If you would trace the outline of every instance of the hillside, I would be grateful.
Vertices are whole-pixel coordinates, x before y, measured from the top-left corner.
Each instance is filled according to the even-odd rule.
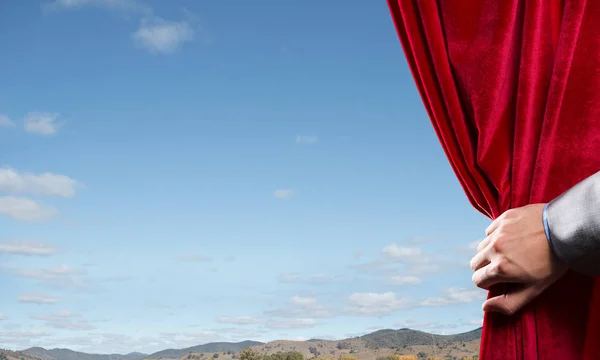
[[[168,359],[179,358],[190,353],[219,353],[221,352],[228,353],[226,352],[237,353],[249,347],[263,345],[263,343],[254,341],[242,341],[244,342],[234,343],[222,342],[210,343],[182,349],[169,349],[160,351],[147,356],[147,358],[151,359],[170,358]]]
[[[42,359],[29,355],[19,351],[16,351],[18,352],[1,349],[0,350],[0,360],[42,360]]]
[[[25,360],[135,360],[150,359],[177,360],[181,359],[190,360],[238,360],[240,352],[249,347],[263,355],[269,355],[294,352],[301,353],[305,359],[336,359],[343,357],[361,360],[375,360],[395,354],[406,355],[422,355],[442,357],[471,358],[478,355],[481,335],[481,328],[460,334],[448,335],[440,335],[409,329],[401,329],[397,330],[385,329],[361,336],[342,340],[329,340],[311,339],[307,341],[292,341],[280,340],[264,343],[253,341],[245,341],[236,343],[220,342],[201,345],[180,349],[167,349],[148,355],[138,353],[105,355],[97,354],[88,354],[65,349],[55,349],[31,348],[22,352]],[[21,360],[12,355],[8,360]]]
[[[388,348],[397,348],[406,345],[430,345],[434,340],[437,344],[441,343],[466,342],[481,339],[481,328],[465,333],[450,335],[437,335],[420,331],[408,329],[393,330],[387,329],[377,331],[360,337],[366,344],[366,346],[373,349]]]
[[[477,329],[469,332],[452,335],[438,335],[409,329],[389,330],[378,331],[359,337],[333,341],[327,340],[312,339],[307,341],[293,341],[279,340],[251,347],[258,353],[264,355],[269,355],[296,352],[301,353],[305,359],[317,359],[322,360],[342,358],[364,360],[375,360],[395,354],[408,355],[426,354],[428,356],[466,358],[471,358],[478,355],[481,329]],[[238,358],[238,354],[198,352],[184,353],[179,360],[233,360]],[[163,359],[178,359],[173,357],[164,357]],[[150,355],[148,359],[158,359]]]
[[[142,360],[148,355],[140,353],[132,353],[124,355],[118,354],[89,354],[75,351],[68,349],[46,349],[38,347],[33,347],[22,352],[28,355],[33,356],[42,360]]]
[[[409,355],[416,355],[423,352],[429,356],[451,356],[460,359],[464,357],[468,358],[478,355],[481,329],[477,329],[466,333],[451,335],[440,335],[407,329],[398,330],[382,330],[359,337],[336,341],[314,340],[301,342],[295,341],[274,341],[261,346],[252,347],[261,354],[271,354],[293,352],[299,352],[307,359],[315,358],[324,359],[332,359],[350,355],[360,360],[374,360],[394,354]],[[220,356],[218,360],[229,360],[229,357]]]

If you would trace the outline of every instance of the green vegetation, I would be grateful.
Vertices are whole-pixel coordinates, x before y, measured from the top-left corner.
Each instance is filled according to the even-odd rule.
[[[430,345],[434,343],[438,344],[452,342],[466,342],[479,339],[481,338],[481,328],[465,333],[453,335],[436,335],[420,331],[407,329],[393,330],[380,330],[373,333],[362,336],[361,339],[365,341],[368,347],[372,349],[391,348],[396,348],[401,345]]]
[[[265,355],[258,353],[255,349],[247,348],[241,352],[239,356],[239,360],[305,360],[303,355],[298,352],[277,353],[275,354]]]
[[[341,342],[336,345],[337,349],[342,350],[350,349],[351,348],[351,344],[347,342]]]

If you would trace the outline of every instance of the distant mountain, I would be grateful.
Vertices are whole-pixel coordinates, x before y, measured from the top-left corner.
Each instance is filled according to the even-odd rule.
[[[89,354],[75,351],[68,349],[50,349],[50,350],[39,347],[35,347],[23,351],[23,353],[39,358],[41,360],[141,360],[147,357],[147,354],[135,352],[123,355],[119,354]]]
[[[390,359],[389,355],[397,354],[404,355],[415,355],[423,354],[436,358],[465,358],[470,359],[479,354],[481,333],[481,329],[453,335],[440,335],[409,329],[401,329],[397,330],[385,329],[361,336],[348,338],[341,340],[327,340],[313,339],[305,341],[276,340],[261,346],[253,347],[258,353],[268,355],[272,354],[294,352],[301,353],[305,359],[320,358],[337,359],[341,356],[349,359],[353,358],[359,360]],[[209,353],[202,356],[198,354],[191,354],[185,359],[212,360]],[[237,360],[233,356],[221,354],[216,360]]]
[[[208,360],[208,354],[215,353],[222,353],[218,360],[234,360],[234,353],[238,353],[247,348],[252,347],[261,353],[300,352],[307,358],[323,355],[336,357],[345,354],[352,354],[360,360],[370,360],[377,356],[392,354],[396,351],[413,353],[434,351],[443,352],[449,355],[460,357],[478,354],[482,328],[463,333],[451,335],[439,335],[405,328],[396,330],[388,329],[381,330],[361,336],[340,340],[330,340],[312,339],[305,341],[288,341],[282,340],[265,343],[254,341],[245,341],[236,343],[224,342],[217,342],[180,349],[167,349],[149,355],[138,353],[104,355],[100,354],[88,354],[67,349],[53,349],[49,350],[38,347],[30,348],[22,352],[39,360],[132,360],[155,359],[179,359],[191,353],[202,353],[206,355],[201,358]]]
[[[469,332],[451,335],[438,335],[406,328],[397,330],[386,329],[377,331],[360,337],[366,343],[367,347],[374,349],[387,348],[395,348],[404,346],[419,345],[426,345],[431,344],[433,340],[437,343],[444,342],[467,342],[480,339],[482,332],[482,327]]]
[[[237,343],[221,342],[210,343],[182,349],[169,349],[160,351],[147,356],[147,358],[157,359],[160,358],[179,358],[191,352],[196,353],[205,353],[228,352],[240,352],[245,349],[252,346],[258,346],[263,345],[263,343],[254,341],[245,341]]]
[[[40,358],[31,356],[32,355],[24,354],[23,352],[6,350],[4,349],[0,349],[0,359],[11,360],[41,360]]]

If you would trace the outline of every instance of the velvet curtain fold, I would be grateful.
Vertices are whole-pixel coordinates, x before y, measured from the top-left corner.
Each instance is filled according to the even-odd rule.
[[[387,0],[409,66],[439,140],[471,204],[488,217],[495,218],[508,209],[551,200],[578,182],[600,170],[600,0]],[[600,359],[600,284],[593,278],[569,271],[565,276],[520,312],[510,317],[496,314],[485,314],[480,356],[481,360],[513,360],[558,359],[565,360]],[[490,290],[490,297],[511,290],[508,284]]]

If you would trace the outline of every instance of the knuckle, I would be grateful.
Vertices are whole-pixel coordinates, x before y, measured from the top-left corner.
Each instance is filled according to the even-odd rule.
[[[500,237],[505,235],[508,231],[507,232],[507,227],[509,223],[505,222],[501,224],[500,224],[497,229],[494,235],[496,237]]]
[[[505,238],[502,234],[500,234],[492,241],[492,245],[491,247],[493,251],[497,253],[501,253],[502,252],[504,248]]]
[[[491,264],[493,265],[489,265],[488,275],[490,278],[494,278],[498,276],[499,275],[499,271],[498,266],[497,264]]]
[[[502,275],[506,274],[507,270],[508,262],[506,259],[503,258],[499,260],[495,268],[495,273],[498,275]]]
[[[504,214],[504,218],[507,219],[513,219],[517,217],[518,215],[518,211],[515,209],[509,209],[511,210],[507,210]]]

